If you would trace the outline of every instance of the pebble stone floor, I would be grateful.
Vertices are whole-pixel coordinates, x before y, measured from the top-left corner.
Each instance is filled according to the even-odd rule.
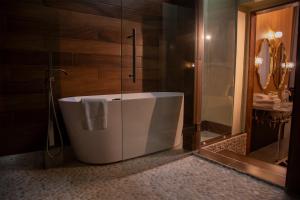
[[[75,164],[65,165],[64,167],[48,169],[34,168],[23,166],[21,168],[15,167],[10,163],[16,163],[13,157],[5,161],[0,159],[0,200],[13,199],[11,200],[19,199],[42,200],[52,199],[75,200],[80,199],[129,200],[133,199],[144,200],[159,200],[164,199],[177,200],[191,200],[196,199],[219,200],[256,200],[267,199],[271,200],[282,199],[290,199],[281,188],[271,185],[235,171],[202,159],[193,155],[169,151],[108,165],[93,165]]]

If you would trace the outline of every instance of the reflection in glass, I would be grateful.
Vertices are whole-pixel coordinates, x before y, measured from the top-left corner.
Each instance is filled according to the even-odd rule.
[[[237,14],[236,1],[232,0],[204,0],[204,51],[204,65],[202,73],[202,124],[201,141],[205,141],[217,137],[221,137],[224,135],[231,133],[233,113],[234,81],[235,68],[236,22]]]

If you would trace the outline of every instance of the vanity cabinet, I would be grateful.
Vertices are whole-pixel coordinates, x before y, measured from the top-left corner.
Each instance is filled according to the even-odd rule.
[[[251,147],[250,151],[252,152],[259,149],[278,141],[284,137],[284,130],[285,124],[289,122],[292,113],[285,110],[269,110],[253,109],[252,116],[252,120],[251,143]]]
[[[252,118],[252,124],[251,145],[251,152],[252,152],[268,145],[273,143],[277,141],[278,134],[277,136],[277,134],[279,130],[279,126],[278,122],[277,124],[272,123],[272,117],[270,113],[271,112],[266,111],[253,109]]]

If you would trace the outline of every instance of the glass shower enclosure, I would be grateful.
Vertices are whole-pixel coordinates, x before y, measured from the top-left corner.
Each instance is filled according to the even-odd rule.
[[[208,140],[230,134],[232,132],[234,96],[235,87],[235,83],[236,39],[237,2],[234,0],[202,0],[203,8],[203,22],[204,34],[202,38],[204,41],[204,55],[202,71],[202,86],[201,125],[201,142],[204,142]]]
[[[182,141],[182,130],[189,127],[193,127],[194,85],[195,35],[195,0],[179,1],[160,0],[144,1],[122,0],[122,17],[121,72],[122,81],[121,82],[122,143],[123,149],[123,159],[127,159],[167,149],[173,146],[181,145]]]

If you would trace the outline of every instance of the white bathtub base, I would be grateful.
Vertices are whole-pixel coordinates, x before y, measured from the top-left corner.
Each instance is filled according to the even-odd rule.
[[[112,99],[121,99],[121,95],[106,95],[92,96],[96,98],[106,98],[108,102],[108,126],[106,130],[92,131],[83,130],[81,124],[82,119],[81,114],[81,106],[80,102],[82,97],[73,97],[61,99],[59,101],[65,123],[71,143],[78,160],[86,163],[97,164],[102,164],[111,163],[145,155],[172,148],[182,144],[183,112],[184,98],[182,93],[175,93],[159,92],[157,93],[139,93],[122,95],[122,101]]]

